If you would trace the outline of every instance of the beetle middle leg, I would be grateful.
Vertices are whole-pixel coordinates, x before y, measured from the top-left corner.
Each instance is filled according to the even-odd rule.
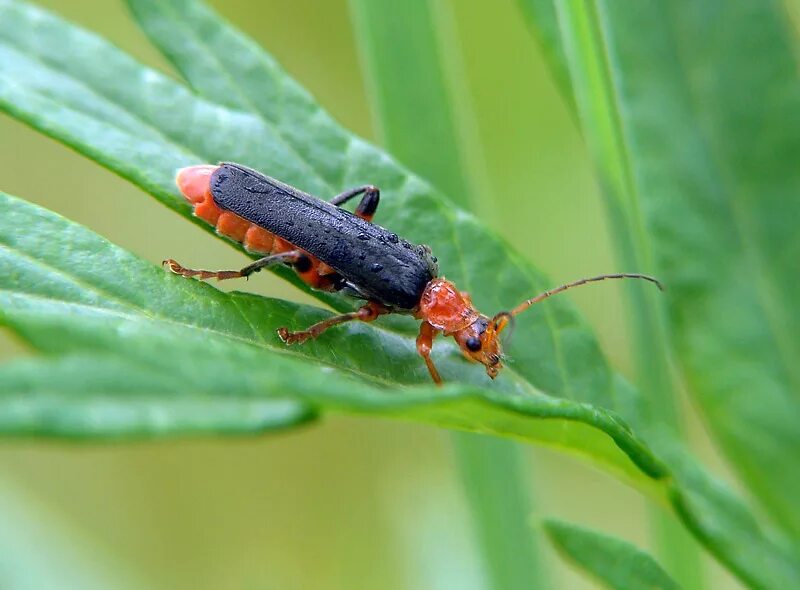
[[[239,270],[233,270],[213,271],[198,269],[192,269],[184,267],[172,259],[167,259],[162,262],[162,266],[166,266],[172,273],[187,277],[197,277],[202,280],[215,278],[221,280],[246,277],[264,268],[274,264],[285,262],[295,262],[303,255],[297,250],[296,250],[269,255],[255,261]]]
[[[380,199],[380,192],[378,188],[372,185],[365,185],[344,192],[332,198],[329,202],[336,206],[340,206],[355,197],[362,194],[364,195],[361,200],[355,211],[356,215],[367,221],[371,221],[377,209]]]
[[[277,330],[278,335],[284,343],[289,344],[302,343],[310,339],[314,339],[328,329],[336,325],[355,320],[366,322],[370,322],[376,319],[380,315],[388,313],[388,310],[380,304],[374,302],[370,302],[365,305],[356,311],[331,317],[315,324],[303,331],[291,332],[286,328],[282,327]]]

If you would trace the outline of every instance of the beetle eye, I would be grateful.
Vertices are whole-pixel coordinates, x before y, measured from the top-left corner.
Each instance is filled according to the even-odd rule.
[[[481,348],[481,342],[479,338],[473,336],[468,338],[465,343],[467,349],[473,352],[478,352]]]

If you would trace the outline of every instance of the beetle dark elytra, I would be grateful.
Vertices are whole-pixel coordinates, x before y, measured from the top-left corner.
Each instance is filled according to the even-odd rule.
[[[657,279],[637,273],[608,274],[583,279],[552,289],[525,301],[510,311],[501,312],[490,318],[475,309],[468,294],[438,274],[437,260],[428,246],[412,244],[371,221],[380,200],[379,190],[370,184],[347,191],[327,202],[238,164],[224,163],[217,166],[207,164],[180,169],[175,180],[180,190],[192,205],[196,216],[215,226],[218,233],[243,244],[247,250],[264,256],[238,271],[212,271],[188,269],[171,259],[163,261],[172,272],[187,277],[226,279],[245,277],[277,262],[293,266],[300,278],[314,289],[343,292],[367,301],[359,310],[335,316],[295,333],[281,327],[277,333],[286,344],[301,343],[320,334],[332,326],[354,320],[369,322],[381,315],[395,313],[409,314],[422,322],[416,344],[433,380],[439,385],[442,380],[430,356],[433,339],[440,332],[455,339],[466,358],[483,364],[489,377],[495,378],[502,367],[502,350],[498,336],[515,316],[537,302],[572,287],[601,280],[630,278],[647,280],[663,288]],[[340,206],[358,196],[362,198],[353,215]]]

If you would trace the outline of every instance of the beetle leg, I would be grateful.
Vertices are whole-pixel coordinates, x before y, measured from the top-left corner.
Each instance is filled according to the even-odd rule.
[[[419,334],[416,341],[416,347],[418,352],[425,362],[433,381],[440,386],[443,382],[438,371],[435,366],[430,356],[434,339],[439,332],[429,323],[424,320],[420,327]]]
[[[354,213],[367,221],[371,221],[377,209],[380,198],[380,192],[377,187],[370,185],[365,185],[344,192],[336,196],[330,200],[331,204],[338,206],[342,205],[351,199],[361,194],[364,195]]]
[[[192,277],[196,276],[203,280],[214,278],[218,280],[246,277],[270,265],[282,262],[292,262],[298,259],[301,253],[293,249],[292,251],[284,252],[263,257],[237,271],[230,270],[218,271],[211,271],[199,269],[190,269],[184,267],[172,259],[167,259],[162,262],[162,266],[166,266],[172,273],[187,277]]]
[[[334,316],[317,323],[302,331],[290,332],[287,328],[283,327],[279,328],[277,332],[281,340],[287,344],[303,343],[309,339],[313,339],[319,336],[323,332],[332,327],[339,324],[355,320],[359,320],[365,322],[371,322],[380,315],[389,312],[386,308],[379,304],[373,302],[369,302],[357,311]]]

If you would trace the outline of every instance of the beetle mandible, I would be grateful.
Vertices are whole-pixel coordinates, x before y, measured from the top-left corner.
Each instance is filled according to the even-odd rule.
[[[544,299],[573,287],[607,279],[643,279],[663,287],[656,278],[636,273],[606,274],[574,281],[544,292],[524,301],[514,308],[489,317],[476,310],[469,295],[438,274],[438,262],[428,246],[412,244],[386,229],[371,222],[380,201],[379,188],[369,185],[354,188],[325,201],[234,162],[216,165],[196,165],[179,170],[176,179],[179,189],[193,207],[194,215],[215,226],[218,233],[242,244],[250,252],[263,256],[240,270],[214,271],[188,269],[171,259],[163,262],[174,273],[187,277],[226,279],[245,277],[270,265],[280,263],[292,266],[302,280],[316,290],[342,292],[367,302],[357,311],[334,316],[295,333],[281,327],[277,333],[285,344],[297,344],[316,337],[333,326],[355,320],[370,322],[382,315],[395,313],[408,314],[422,322],[416,344],[434,382],[441,385],[442,379],[431,358],[432,341],[439,333],[454,338],[466,358],[483,364],[489,377],[494,379],[502,368],[503,355],[499,336],[516,315]],[[353,214],[340,206],[359,195],[361,199]]]

